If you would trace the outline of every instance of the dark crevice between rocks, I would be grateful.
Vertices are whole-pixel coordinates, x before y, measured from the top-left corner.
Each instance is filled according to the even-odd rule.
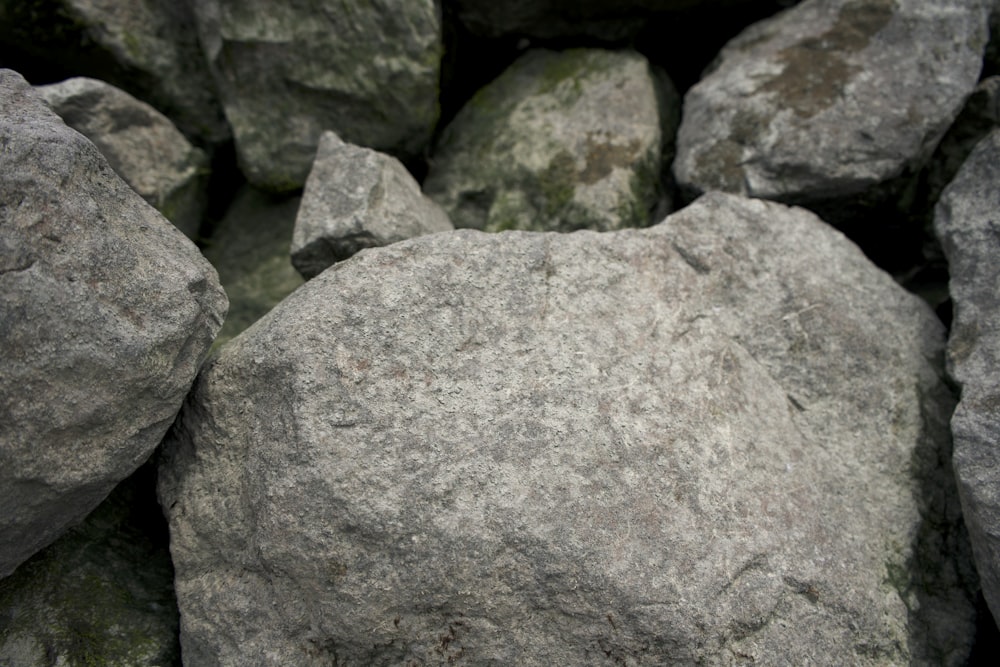
[[[207,204],[198,233],[197,243],[202,249],[212,236],[217,225],[223,218],[240,190],[247,182],[238,165],[234,143],[231,140],[216,147],[211,156],[211,171],[207,187]]]
[[[915,534],[910,556],[905,566],[906,574],[894,582],[908,608],[910,643],[913,661],[920,664],[955,664],[955,657],[963,654],[963,646],[951,645],[951,653],[930,654],[932,646],[944,651],[953,638],[944,635],[936,619],[967,612],[975,630],[970,653],[966,659],[966,665],[995,664],[996,628],[982,598],[978,576],[974,564],[969,536],[963,520],[957,485],[952,469],[952,443],[950,427],[950,412],[938,421],[930,417],[941,412],[935,405],[956,400],[956,388],[946,380],[931,396],[921,392],[924,422],[919,441],[911,456],[912,477],[916,480],[914,496],[921,515],[921,523]],[[937,362],[944,379],[944,355]],[[982,662],[988,655],[990,663]]]
[[[713,62],[724,45],[750,25],[773,15],[795,4],[795,0],[759,0],[718,7],[694,7],[690,9],[652,17],[634,40],[632,46],[648,58],[650,62],[663,68],[668,74],[681,95],[702,78],[703,73]]]

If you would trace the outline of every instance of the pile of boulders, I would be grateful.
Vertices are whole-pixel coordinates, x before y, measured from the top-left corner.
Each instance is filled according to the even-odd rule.
[[[208,665],[987,664],[1000,608],[1000,112],[999,3],[994,0],[677,0],[327,2],[0,0],[0,665]]]

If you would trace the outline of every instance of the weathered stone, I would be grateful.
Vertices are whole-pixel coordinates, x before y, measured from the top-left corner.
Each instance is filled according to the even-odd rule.
[[[231,125],[242,169],[251,183],[266,190],[287,191],[301,188],[307,178],[322,130],[334,130],[346,141],[408,156],[420,154],[427,146],[438,118],[438,83],[442,47],[440,9],[437,0],[415,0],[374,3],[351,0],[288,4],[262,0],[194,0],[201,39]]]
[[[291,249],[291,261],[303,278],[310,279],[338,261],[345,259],[364,248],[382,246],[417,236],[454,229],[447,215],[436,203],[422,194],[418,183],[397,159],[375,151],[343,142],[332,132],[325,132],[321,138],[317,155],[308,179],[296,220]]]
[[[67,124],[91,140],[108,160],[114,170],[139,194],[192,239],[197,235],[205,206],[208,171],[208,160],[204,152],[192,146],[170,121],[152,107],[111,85],[94,79],[80,77],[37,88],[42,97]]]
[[[948,347],[949,371],[962,387],[961,400],[951,421],[955,442],[954,465],[965,515],[986,599],[995,618],[1000,619],[1000,450],[1000,314],[1000,224],[996,215],[1000,205],[1000,130],[993,130],[975,149],[943,195],[935,211],[935,225],[949,264],[951,274],[950,289],[954,303],[954,320]]]
[[[495,231],[514,229],[565,231],[586,228],[605,231],[648,224],[659,190],[663,136],[673,136],[670,107],[678,102],[668,81],[655,75],[641,54],[593,49],[577,49],[561,52],[534,50],[525,54],[493,82],[480,90],[445,129],[424,185],[426,193],[445,208],[455,226]]]
[[[27,561],[10,577],[0,581],[0,664],[11,667],[49,667],[53,665],[99,665],[103,667],[168,667],[179,664],[178,613],[173,590],[173,571],[167,546],[166,528],[154,495],[155,470],[148,464],[118,487],[82,524],[70,529],[63,537]]]
[[[205,250],[206,257],[215,267],[230,302],[229,311],[214,346],[221,346],[250,326],[304,282],[294,268],[289,257],[291,240],[301,197],[273,196],[246,186],[236,197],[210,239]]]
[[[91,142],[65,125],[17,73],[0,69],[0,272],[0,462],[0,577],[8,575],[18,564],[52,541],[101,502],[117,483],[129,475],[150,455],[173,420],[222,321],[227,303],[213,270],[190,241],[122,181]]]
[[[838,233],[804,210],[718,193],[706,196],[654,228],[607,233],[488,235],[469,230],[423,237],[360,253],[309,281],[208,363],[165,445],[159,491],[170,522],[185,661],[216,665],[557,664],[961,664],[969,646],[974,617],[963,576],[973,577],[971,561],[950,561],[961,548],[958,505],[946,456],[952,396],[943,383],[943,328],[924,303],[901,289]]]
[[[982,0],[937,3],[920,0],[808,0],[748,28],[723,49],[712,72],[686,93],[674,167],[677,183],[690,194],[714,189],[805,204],[855,197],[874,202],[881,197],[876,190],[925,162],[977,83],[986,39],[986,13]]]
[[[228,138],[230,134],[199,44],[192,10],[187,0],[131,0],[124,2],[109,0],[52,0],[26,2],[22,0],[0,0],[0,39],[69,73],[86,75],[110,82],[155,106],[164,113],[190,138],[209,143],[218,143]]]

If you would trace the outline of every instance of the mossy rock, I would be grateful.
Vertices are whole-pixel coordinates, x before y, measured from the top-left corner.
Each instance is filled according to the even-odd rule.
[[[0,664],[22,667],[65,665],[72,667],[165,667],[180,664],[178,636],[179,620],[173,588],[173,571],[167,546],[166,527],[154,496],[155,471],[148,465],[120,485],[84,522],[68,531],[62,538],[23,564],[11,576],[0,581]]]
[[[559,52],[536,49],[525,54],[497,79],[476,93],[445,131],[433,157],[425,188],[428,194],[446,209],[456,226],[495,231],[514,229],[547,231],[608,230],[646,225],[659,196],[664,137],[672,135],[670,106],[678,101],[669,81],[653,73],[645,59],[634,52],[593,49],[575,49]]]

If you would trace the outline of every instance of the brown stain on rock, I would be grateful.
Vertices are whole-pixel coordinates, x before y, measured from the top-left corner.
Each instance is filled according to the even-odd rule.
[[[579,175],[580,182],[589,185],[596,183],[604,179],[611,174],[616,166],[628,170],[632,170],[640,158],[641,145],[639,141],[634,139],[626,144],[622,145],[610,143],[588,136],[586,140],[585,155],[585,166]]]
[[[894,15],[895,0],[866,0],[845,3],[833,25],[822,34],[805,39],[778,52],[778,61],[784,65],[782,72],[764,85],[760,90],[776,93],[782,101],[800,117],[809,118],[826,109],[840,97],[847,82],[861,69],[845,60],[845,54],[860,51],[868,46],[875,35],[886,26]]]

